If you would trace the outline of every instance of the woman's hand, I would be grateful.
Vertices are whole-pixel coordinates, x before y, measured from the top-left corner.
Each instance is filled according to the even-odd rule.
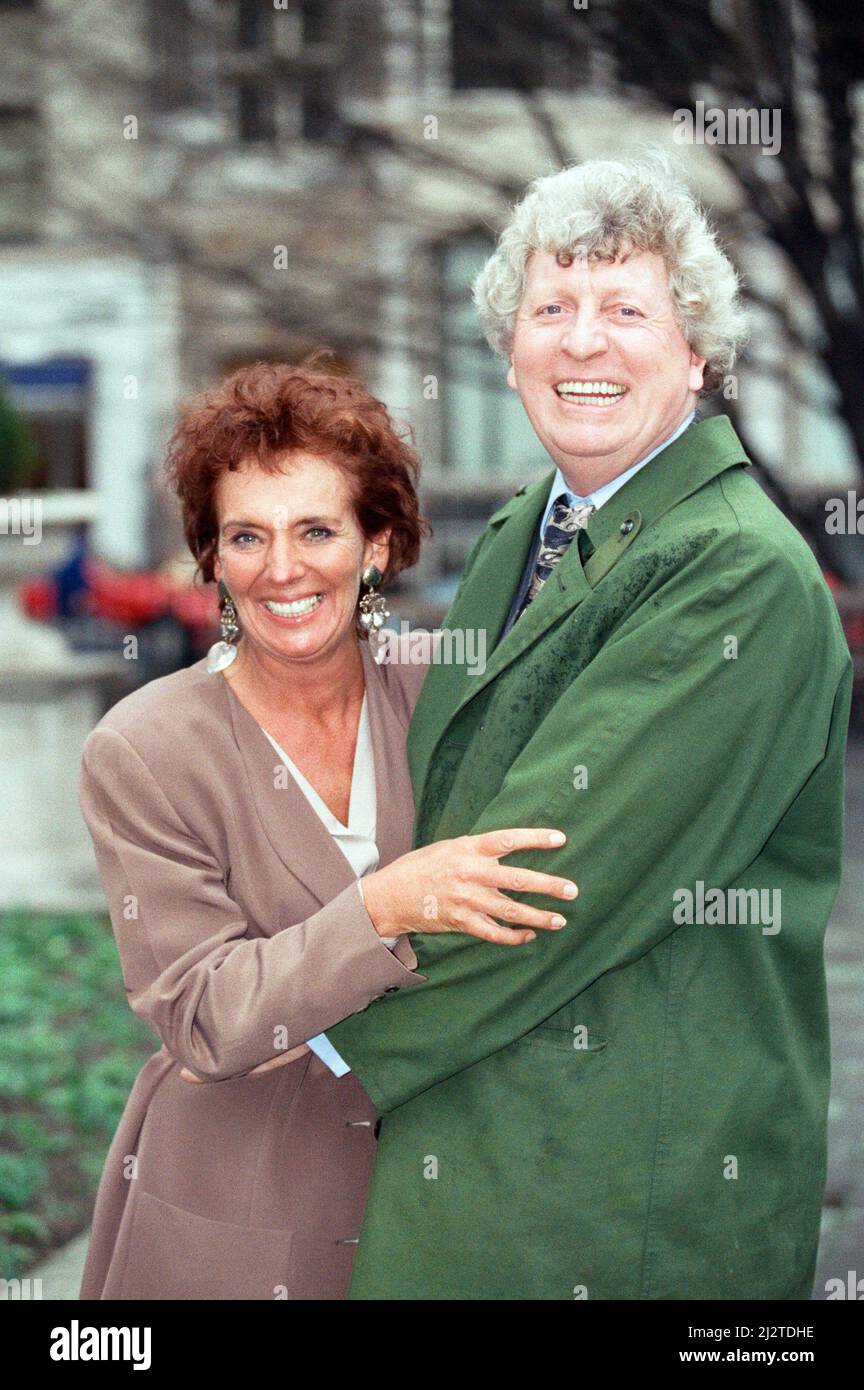
[[[252,1076],[292,1062],[311,1051],[309,1047],[304,1043],[278,1056],[273,1058],[252,1068],[245,1076]],[[197,1076],[187,1068],[183,1067],[180,1072],[180,1077],[185,1081],[198,1084],[212,1084],[205,1079]]]
[[[578,887],[566,879],[514,866],[501,866],[497,859],[522,849],[548,849],[560,847],[567,840],[563,832],[544,829],[508,829],[436,842],[406,855],[360,880],[367,911],[379,935],[392,937],[411,932],[434,934],[460,931],[498,944],[519,945],[535,939],[536,932],[498,925],[494,918],[533,928],[557,930],[567,924],[560,915],[540,910],[505,896],[503,890],[571,899],[578,895]]]
[[[562,916],[537,909],[505,896],[503,890],[533,893],[570,900],[578,895],[577,885],[563,878],[513,866],[501,866],[497,859],[522,849],[556,849],[567,841],[563,832],[544,829],[509,829],[440,841],[403,856],[391,864],[364,877],[361,882],[366,909],[379,935],[393,937],[412,932],[431,934],[461,932],[504,945],[519,945],[535,939],[536,932],[497,925],[493,917],[539,929],[560,930],[567,922]],[[250,1077],[296,1060],[311,1050],[304,1043],[251,1069],[246,1075]],[[187,1083],[208,1084],[184,1066],[179,1075]]]

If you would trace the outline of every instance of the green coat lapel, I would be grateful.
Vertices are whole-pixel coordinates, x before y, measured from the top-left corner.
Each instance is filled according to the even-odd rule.
[[[728,417],[724,415],[711,418],[692,425],[632,478],[601,507],[589,521],[586,530],[596,552],[612,539],[632,510],[640,510],[643,532],[678,503],[699,490],[721,472],[735,465],[749,465],[750,461]]]
[[[484,630],[486,637],[487,660],[504,624],[542,514],[553,474],[551,473],[513,497],[492,516],[487,524],[480,553],[460,587],[442,626],[447,630],[454,631]],[[409,731],[408,754],[417,803],[431,757],[438,740],[463,699],[484,676],[469,675],[465,666],[433,664],[428,671]]]
[[[487,658],[484,672],[471,676],[463,666],[432,666],[424,684],[409,732],[408,750],[416,805],[420,806],[428,768],[441,738],[461,710],[568,612],[574,610],[611,571],[628,548],[662,515],[725,469],[750,462],[727,416],[718,416],[690,427],[624,485],[589,521],[586,531],[594,551],[584,564],[577,544],[571,545],[532,604],[499,643],[498,638],[505,621],[543,511],[553,476],[551,472],[510,501],[489,519],[485,542],[445,621],[445,629],[485,630]]]

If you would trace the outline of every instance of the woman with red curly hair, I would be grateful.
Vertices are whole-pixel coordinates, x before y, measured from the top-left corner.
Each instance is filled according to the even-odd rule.
[[[186,406],[169,446],[168,468],[182,505],[186,537],[205,579],[220,582],[223,637],[202,662],[151,683],[119,702],[86,740],[80,801],[95,844],[131,1007],[154,1028],[164,1044],[139,1073],[105,1163],[81,1292],[81,1299],[340,1299],[347,1290],[375,1148],[375,1113],[369,1097],[328,1046],[321,1032],[392,989],[423,987],[409,933],[461,931],[505,945],[519,945],[555,918],[502,894],[507,887],[565,897],[563,880],[498,864],[515,848],[550,847],[549,830],[502,831],[410,850],[413,807],[404,736],[425,670],[409,661],[378,664],[375,638],[387,611],[379,588],[416,561],[424,525],[417,506],[417,458],[380,403],[356,380],[333,373],[317,359],[300,366],[257,363]],[[431,893],[438,916],[423,913]]]

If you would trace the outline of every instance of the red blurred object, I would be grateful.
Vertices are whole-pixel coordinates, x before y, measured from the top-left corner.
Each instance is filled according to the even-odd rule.
[[[92,615],[114,621],[131,629],[139,627],[157,618],[168,610],[171,590],[167,582],[158,574],[150,571],[128,572],[113,570],[101,562],[90,559],[86,565],[87,589],[86,610]]]
[[[88,558],[83,566],[87,586],[80,591],[80,610],[91,616],[119,624],[127,631],[133,631],[167,614],[202,640],[218,628],[219,618],[218,598],[215,586],[197,587],[186,582],[180,583],[156,571],[127,572],[114,569],[99,560]],[[46,621],[56,618],[59,612],[58,591],[55,579],[48,574],[25,580],[17,589],[22,610],[33,620]]]
[[[197,632],[211,632],[218,626],[219,612],[215,587],[199,588],[186,583],[180,584],[155,571],[126,572],[113,570],[102,562],[90,559],[86,564],[88,586],[87,611],[93,615],[117,622],[132,630],[166,614],[173,616],[182,626]]]
[[[17,593],[20,605],[24,613],[32,620],[47,621],[57,616],[58,608],[58,601],[56,584],[50,576],[40,575],[22,582],[18,587]]]

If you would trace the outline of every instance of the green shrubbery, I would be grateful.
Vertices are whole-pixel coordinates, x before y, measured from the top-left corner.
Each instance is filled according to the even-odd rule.
[[[105,919],[93,916],[51,916],[22,913],[0,916],[0,1277],[19,1277],[42,1254],[86,1227],[105,1155],[139,1067],[158,1046],[158,1039],[129,1011],[115,945]]]

